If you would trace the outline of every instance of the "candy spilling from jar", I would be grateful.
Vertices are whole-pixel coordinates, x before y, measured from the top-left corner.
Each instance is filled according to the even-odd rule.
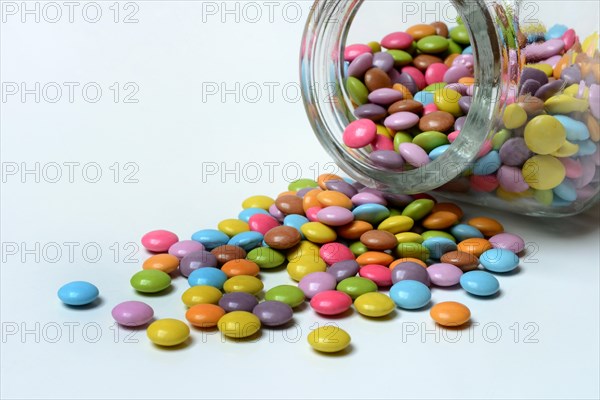
[[[600,54],[598,50],[598,34],[594,33],[581,41],[574,30],[561,25],[556,25],[546,31],[518,35],[521,46],[520,61],[524,64],[518,82],[501,97],[504,104],[500,120],[494,126],[473,162],[463,167],[460,177],[441,188],[445,191],[486,193],[506,201],[521,200],[553,208],[582,203],[597,195],[600,178],[600,84]],[[459,136],[473,102],[476,86],[473,54],[465,26],[459,25],[450,29],[442,22],[411,26],[404,32],[394,32],[375,42],[346,46],[344,56],[346,63],[346,91],[355,107],[354,114],[358,119],[350,123],[344,131],[343,142],[348,148],[365,150],[375,167],[394,172],[408,171],[429,163],[441,156]],[[513,50],[505,54],[504,64],[517,61],[517,52]]]
[[[487,217],[465,218],[463,211],[457,204],[438,202],[429,195],[389,195],[327,173],[316,180],[302,179],[294,182],[275,199],[263,195],[249,197],[242,202],[242,210],[237,217],[222,220],[215,229],[201,229],[183,241],[174,233],[164,230],[151,231],[142,237],[142,245],[151,255],[129,281],[134,291],[130,298],[103,299],[115,304],[111,316],[123,327],[147,326],[148,339],[159,346],[176,346],[185,342],[192,332],[190,326],[199,330],[216,328],[225,336],[237,339],[250,338],[261,330],[288,326],[301,305],[308,303],[315,314],[325,318],[336,317],[335,324],[325,324],[310,332],[305,338],[313,348],[322,352],[340,352],[350,344],[350,335],[341,328],[341,317],[348,316],[352,307],[359,313],[370,318],[390,317],[397,309],[396,318],[403,318],[402,310],[426,310],[439,326],[467,327],[472,313],[466,305],[449,301],[436,302],[430,309],[432,291],[442,298],[449,288],[462,289],[473,296],[470,301],[475,302],[477,297],[488,298],[499,292],[502,275],[518,268],[525,244],[520,236],[505,232],[502,223]],[[189,286],[184,292],[172,294],[181,297],[181,305],[155,321],[154,309],[146,304],[145,294],[169,297],[173,279],[186,279]],[[72,282],[62,287],[57,294],[63,302],[74,307],[90,305],[99,295],[99,289],[87,282]],[[287,270],[288,284],[265,288],[260,276]]]

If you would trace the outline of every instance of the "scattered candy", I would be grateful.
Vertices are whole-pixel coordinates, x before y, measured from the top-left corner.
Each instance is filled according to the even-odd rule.
[[[147,329],[147,337],[156,345],[168,347],[180,345],[188,339],[190,332],[188,325],[181,321],[176,319],[161,319],[152,323]]]
[[[339,352],[345,349],[350,345],[351,337],[345,330],[333,325],[326,325],[313,330],[308,335],[307,340],[311,347],[318,351],[329,353]]]
[[[99,297],[99,291],[97,287],[89,282],[81,281],[74,281],[64,285],[59,289],[57,294],[60,300],[65,304],[73,306],[83,306],[93,302]]]
[[[153,308],[143,302],[137,301],[126,301],[117,305],[113,308],[111,313],[116,322],[124,326],[135,327],[144,325],[152,320],[154,313]]]
[[[443,326],[453,327],[460,326],[466,323],[470,320],[471,314],[469,308],[459,302],[448,301],[435,304],[430,311],[430,315],[434,321]]]

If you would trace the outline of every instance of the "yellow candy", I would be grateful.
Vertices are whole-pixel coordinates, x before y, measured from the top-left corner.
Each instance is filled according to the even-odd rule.
[[[535,190],[534,194],[534,198],[540,203],[544,205],[548,206],[552,204],[554,195],[552,190]]]
[[[564,89],[563,93],[573,97],[579,97],[579,84],[573,84]],[[589,98],[589,88],[585,87],[584,88],[583,95],[582,99],[588,100]]]
[[[336,240],[337,236],[336,232],[331,228],[324,224],[320,222],[310,222],[301,226],[301,231],[308,240],[312,242],[322,244],[332,242]]]
[[[327,267],[325,262],[319,257],[315,258],[315,257],[311,255],[306,255],[308,256],[303,256],[288,263],[287,267],[287,271],[290,277],[294,280],[299,282],[303,277],[311,273],[316,272],[325,272]]]
[[[516,103],[514,103],[507,106],[504,111],[503,116],[503,120],[504,126],[508,129],[515,129],[520,127],[527,122],[528,115],[523,108]]]
[[[378,230],[383,230],[395,234],[408,231],[412,228],[414,224],[414,220],[408,216],[396,215],[398,216],[393,216],[386,219],[381,222],[378,227]]]
[[[579,150],[579,145],[566,141],[557,151],[551,153],[551,155],[557,157],[561,158],[570,157],[576,154]]]
[[[566,172],[563,164],[555,157],[548,155],[536,155],[525,162],[522,169],[524,180],[530,187],[539,190],[547,190],[555,188],[564,180]]]
[[[308,342],[314,349],[318,351],[330,353],[342,351],[350,344],[351,338],[349,334],[337,326],[331,325],[325,325],[310,332],[307,338]]]
[[[509,201],[517,200],[517,199],[533,197],[534,196],[534,192],[532,189],[528,189],[522,192],[518,193],[513,192],[509,192],[505,190],[501,187],[499,187],[496,191],[496,195],[504,200]]]
[[[182,301],[186,306],[191,307],[198,304],[217,304],[220,299],[221,299],[222,295],[221,291],[214,287],[210,286],[200,285],[202,286],[195,286],[191,287],[184,292],[181,297]]]
[[[245,311],[232,311],[220,318],[217,324],[219,331],[225,336],[233,338],[245,338],[253,335],[260,330],[261,324],[259,319],[252,313]]]
[[[319,259],[319,253],[320,247],[312,242],[304,240],[297,245],[288,251],[287,256],[287,261],[294,261],[300,259],[301,257],[308,256],[314,257],[315,259]]]
[[[406,243],[410,242],[415,243],[423,243],[424,239],[422,236],[416,233],[412,232],[403,232],[395,235],[397,240],[398,240],[398,243]]]
[[[544,104],[546,111],[555,114],[566,114],[571,112],[578,111],[582,112],[587,110],[589,105],[588,101],[584,99],[580,99],[570,96],[566,94],[562,94],[550,97]]]
[[[239,292],[243,292],[255,295],[261,292],[264,287],[263,282],[259,279],[253,276],[245,275],[240,275],[229,278],[224,284],[223,288],[226,293]]]
[[[566,131],[561,123],[554,117],[547,115],[540,115],[528,122],[525,128],[524,135],[524,139],[528,148],[535,153],[544,155],[552,153],[558,150],[566,141]]]
[[[585,39],[582,43],[582,49],[588,56],[592,57],[594,54],[599,45],[599,37],[598,32],[594,32]]]
[[[152,323],[147,329],[146,333],[148,338],[154,343],[161,346],[176,346],[186,341],[190,333],[190,329],[186,323],[176,319],[161,319]]]
[[[389,129],[383,125],[377,124],[376,126],[377,130],[377,134],[380,134],[385,136],[391,139],[393,138],[393,136]]]
[[[457,118],[463,114],[459,106],[458,101],[462,96],[456,91],[451,89],[445,88],[435,90],[434,95],[434,102],[437,107],[440,111],[444,111],[448,112]]]
[[[254,208],[259,208],[264,210],[268,210],[271,205],[276,201],[270,197],[262,195],[255,195],[257,196],[252,196],[243,201],[242,206],[243,209]]]
[[[552,75],[553,69],[551,65],[543,63],[540,63],[536,64],[530,64],[526,65],[526,68],[532,68],[537,69],[543,72],[549,77]]]
[[[219,230],[224,233],[231,237],[236,235],[240,233],[249,231],[249,227],[248,223],[238,219],[227,219],[219,222],[218,227]]]
[[[378,292],[371,292],[360,295],[354,302],[354,305],[357,311],[361,314],[370,317],[383,317],[393,312],[396,306],[389,296]]]

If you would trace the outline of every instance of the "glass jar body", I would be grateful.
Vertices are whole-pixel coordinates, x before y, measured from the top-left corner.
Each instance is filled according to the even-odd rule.
[[[576,214],[597,203],[599,196],[600,141],[598,98],[600,71],[597,36],[593,34],[598,14],[579,6],[569,19],[574,26],[553,25],[559,21],[544,21],[555,2],[533,3],[482,1],[425,2],[373,2],[331,0],[316,2],[307,23],[301,50],[301,71],[302,89],[307,113],[318,139],[345,172],[361,183],[387,192],[409,194],[432,191],[445,197],[529,215],[546,216],[564,216]],[[380,10],[393,22],[388,32],[428,25],[437,20],[447,20],[449,47],[432,54],[421,50],[425,45],[418,32],[408,48],[387,36],[379,43],[369,43],[372,55],[380,60],[365,68],[381,69],[381,52],[395,55],[393,68],[385,71],[393,87],[382,87],[400,92],[396,99],[422,101],[425,110],[414,111],[414,126],[406,127],[392,117],[401,107],[391,110],[395,104],[372,102],[373,91],[352,63],[359,55],[370,52],[365,46],[346,46],[346,39],[358,25],[359,41],[373,24],[372,15],[385,3],[390,10]],[[376,140],[364,146],[349,146],[343,137],[348,125],[358,119],[369,119],[377,125]],[[427,65],[416,65],[419,55],[433,56],[439,69],[446,72],[453,67],[466,67],[472,73],[457,80],[445,72],[443,81],[432,79]],[[403,166],[381,165],[374,153],[380,155],[393,150],[402,156]],[[428,158],[427,162],[412,159],[409,151],[416,143]],[[454,10],[463,25],[455,34],[450,10]],[[370,108],[386,110],[381,115],[357,114]],[[386,26],[384,17],[375,30]],[[463,41],[457,49],[453,38]],[[436,40],[445,35],[436,30]]]

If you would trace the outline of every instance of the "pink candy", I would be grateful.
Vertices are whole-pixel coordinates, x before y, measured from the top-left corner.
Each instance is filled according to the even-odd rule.
[[[372,49],[367,45],[361,44],[356,44],[348,46],[347,46],[344,51],[344,57],[346,61],[350,62],[354,60],[354,59],[362,54],[367,53],[372,53]]]
[[[498,180],[496,175],[473,175],[469,177],[471,187],[474,191],[483,192],[492,192],[498,188],[499,184]]]
[[[338,315],[348,310],[352,304],[352,298],[347,294],[343,292],[334,290],[329,290],[318,293],[311,299],[310,304],[311,306],[317,313],[325,315]]]
[[[430,162],[429,156],[427,154],[421,147],[415,144],[411,143],[401,143],[398,150],[400,154],[406,162],[416,167],[420,167]]]
[[[448,135],[448,139],[450,143],[453,143],[459,135],[460,131],[454,131]]]
[[[141,242],[144,247],[149,251],[159,253],[163,253],[169,250],[172,245],[179,241],[178,235],[166,230],[156,230],[147,233],[142,237]]]
[[[525,182],[522,173],[521,168],[512,167],[505,165],[499,168],[497,175],[498,181],[500,186],[506,191],[512,193],[520,193],[525,191],[529,189],[529,185]]]
[[[407,49],[411,47],[413,42],[413,38],[410,34],[403,32],[396,32],[386,35],[381,41],[381,45],[388,49]]]
[[[359,273],[360,276],[371,280],[376,283],[378,287],[386,287],[392,285],[392,270],[389,268],[381,265],[373,264],[369,264],[371,265],[366,265],[360,268]]]
[[[276,227],[280,225],[279,223],[273,216],[264,214],[256,214],[252,215],[248,221],[249,226],[251,231],[255,231],[260,233],[264,235],[271,229]]]
[[[431,282],[435,285],[444,287],[451,286],[458,284],[463,273],[461,269],[451,264],[443,263],[431,264],[427,269],[427,272],[430,278]]]
[[[376,125],[373,121],[366,119],[360,119],[350,123],[345,129],[343,135],[343,140],[346,145],[351,148],[359,148],[367,146],[376,139],[377,133],[377,129]]]
[[[430,85],[436,83],[443,82],[444,76],[449,68],[445,64],[441,63],[434,63],[429,66],[425,72],[425,79],[427,84]]]
[[[436,103],[431,103],[429,104],[428,104],[423,107],[423,116],[424,116],[433,112],[438,111],[439,111],[438,107],[434,104]]]
[[[427,85],[427,83],[425,77],[422,72],[418,69],[414,67],[410,66],[404,66],[406,67],[402,68],[402,73],[405,73],[412,77],[416,84],[419,90],[423,90]]]
[[[371,147],[372,145],[374,151],[381,150],[394,150],[394,148],[393,141],[388,137],[387,136],[378,134],[374,141],[371,143]]]
[[[356,259],[354,255],[348,247],[336,242],[334,242],[325,244],[320,248],[319,253],[320,257],[329,265],[331,265],[341,261],[352,260]]]
[[[307,220],[308,218],[310,222],[317,222],[319,221],[318,217],[318,213],[322,210],[322,207],[314,206],[316,207],[310,207],[307,211],[306,209],[306,214]]]

